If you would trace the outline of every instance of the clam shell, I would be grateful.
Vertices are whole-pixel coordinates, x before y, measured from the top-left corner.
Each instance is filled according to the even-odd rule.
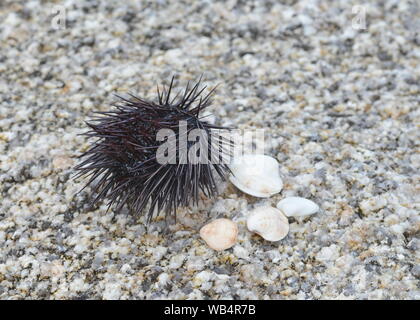
[[[271,241],[278,241],[286,237],[289,231],[289,225],[287,217],[285,217],[281,211],[273,207],[269,206],[262,206],[256,208],[252,210],[247,220],[247,229],[258,234],[266,240]]]
[[[288,197],[278,202],[277,207],[279,209],[288,217],[295,216],[303,216],[310,215],[315,213],[319,210],[319,206],[312,201],[304,198],[298,197]]]
[[[269,197],[281,191],[283,186],[283,183],[279,173],[279,165],[276,159],[266,155],[257,155],[249,154],[234,158],[230,167],[232,174],[229,179],[237,188],[246,193],[256,197],[263,197],[261,198]]]
[[[222,218],[221,219],[217,219],[207,224],[200,229],[200,235],[202,239],[206,242],[209,247],[217,251],[221,251],[227,249],[231,247],[235,244],[237,240],[238,230],[236,223],[228,219]]]

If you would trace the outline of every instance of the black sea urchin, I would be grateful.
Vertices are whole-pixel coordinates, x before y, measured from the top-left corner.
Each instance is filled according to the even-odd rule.
[[[132,95],[128,98],[119,97],[121,101],[114,105],[114,110],[105,112],[95,112],[100,115],[86,124],[92,129],[84,135],[96,139],[88,150],[80,156],[85,160],[75,167],[79,172],[77,177],[84,176],[91,177],[86,186],[91,185],[95,196],[92,200],[92,204],[105,199],[108,199],[108,208],[114,204],[118,212],[125,204],[135,216],[146,212],[148,221],[158,212],[162,210],[168,215],[175,216],[176,208],[193,203],[198,204],[200,190],[208,197],[213,197],[217,192],[217,188],[214,171],[224,180],[229,170],[226,159],[230,154],[232,144],[221,133],[229,132],[227,128],[216,126],[202,120],[199,116],[201,111],[210,105],[213,90],[203,97],[204,87],[200,89],[201,78],[191,89],[188,82],[185,90],[172,97],[173,77],[169,89],[164,88],[161,93],[157,87],[157,101],[153,102]]]

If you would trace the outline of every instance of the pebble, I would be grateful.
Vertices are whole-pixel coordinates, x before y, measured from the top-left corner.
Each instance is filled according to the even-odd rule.
[[[61,155],[54,157],[52,163],[53,163],[53,167],[58,170],[63,170],[72,167],[74,162],[73,161],[70,157],[62,155]]]
[[[277,207],[279,209],[288,217],[295,216],[305,216],[310,215],[315,213],[319,210],[319,206],[312,201],[304,198],[298,197],[288,197],[278,202]]]
[[[232,174],[230,177],[230,181],[240,190],[252,196],[264,198],[269,197],[281,191],[283,187],[283,182],[279,173],[279,165],[276,159],[266,155],[256,154],[258,155],[247,154],[234,159],[230,167]]]
[[[270,206],[262,206],[254,209],[250,214],[247,220],[247,227],[249,231],[254,232],[258,234],[266,240],[271,241],[278,241],[286,237],[289,231],[289,224],[287,219],[280,210]]]
[[[206,242],[209,247],[217,251],[225,250],[231,247],[235,244],[237,240],[238,230],[236,223],[228,219],[223,218],[217,219],[207,224],[200,229],[200,235],[202,239]]]

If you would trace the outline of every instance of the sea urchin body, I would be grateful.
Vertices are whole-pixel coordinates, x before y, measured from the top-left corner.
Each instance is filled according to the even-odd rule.
[[[92,200],[92,204],[105,199],[108,199],[108,207],[115,205],[117,212],[125,205],[136,215],[146,212],[148,221],[158,212],[162,210],[168,215],[174,216],[178,207],[198,202],[200,190],[206,197],[213,197],[217,192],[216,172],[224,181],[229,169],[226,158],[230,153],[231,143],[220,134],[230,129],[212,125],[200,118],[200,112],[211,104],[210,98],[214,90],[202,97],[205,87],[200,89],[200,81],[192,87],[188,85],[185,90],[172,97],[173,79],[168,89],[164,87],[162,92],[158,91],[158,98],[155,103],[132,95],[128,98],[122,98],[112,111],[97,112],[98,116],[86,124],[92,129],[84,135],[96,139],[87,151],[80,156],[83,160],[76,168],[79,172],[78,176],[88,176],[89,180],[86,186],[91,185],[95,196]]]

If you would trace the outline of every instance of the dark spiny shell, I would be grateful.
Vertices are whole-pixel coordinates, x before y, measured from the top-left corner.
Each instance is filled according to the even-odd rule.
[[[199,89],[200,81],[192,88],[188,85],[183,93],[178,93],[174,98],[170,97],[173,86],[173,78],[167,91],[164,86],[162,93],[157,89],[158,97],[156,103],[132,95],[128,98],[119,97],[120,101],[113,110],[106,112],[96,112],[100,115],[86,124],[92,129],[84,135],[95,139],[89,150],[80,156],[85,159],[75,168],[80,171],[77,177],[84,176],[91,177],[85,186],[91,185],[95,196],[92,200],[92,204],[108,198],[108,208],[113,204],[118,212],[125,204],[136,216],[145,212],[148,205],[147,216],[149,222],[156,211],[164,210],[166,214],[175,216],[176,208],[198,202],[200,189],[207,197],[213,197],[218,193],[214,174],[214,170],[224,181],[229,169],[225,163],[212,164],[192,163],[160,164],[156,158],[156,150],[162,142],[156,141],[156,134],[160,129],[171,128],[179,139],[179,121],[183,120],[187,122],[189,128],[199,128],[205,130],[210,140],[212,130],[228,130],[230,129],[212,125],[199,119],[199,113],[211,104],[210,98],[214,89],[204,97],[200,96],[205,88]],[[220,144],[216,146],[223,155],[231,153],[225,147],[232,147],[231,142],[224,141],[225,145]],[[192,144],[188,143],[188,149]]]

